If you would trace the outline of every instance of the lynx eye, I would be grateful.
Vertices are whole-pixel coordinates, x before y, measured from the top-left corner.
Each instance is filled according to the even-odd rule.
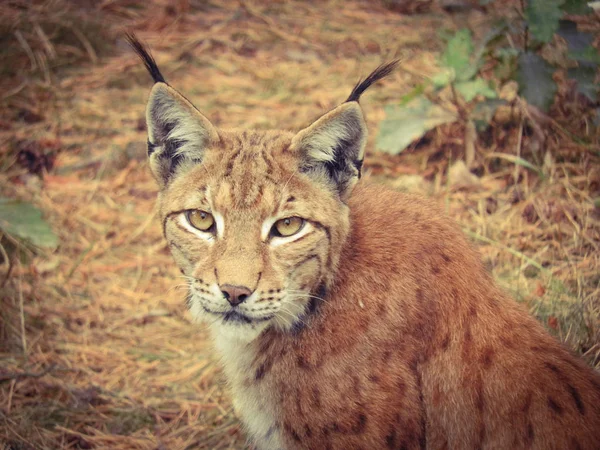
[[[305,223],[304,219],[297,217],[289,217],[282,219],[278,220],[273,226],[271,233],[275,236],[280,237],[286,237],[291,236],[299,232],[303,227]]]
[[[190,225],[195,228],[201,231],[209,231],[214,226],[215,222],[214,217],[209,213],[205,211],[199,210],[188,210],[186,213],[186,217]]]

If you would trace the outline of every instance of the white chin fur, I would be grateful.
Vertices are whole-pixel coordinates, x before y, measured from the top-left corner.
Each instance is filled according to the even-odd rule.
[[[290,331],[299,322],[303,322],[305,319],[307,299],[284,298],[280,304],[280,308],[273,319],[268,321],[251,323],[250,324],[235,322],[224,322],[221,318],[216,315],[208,313],[203,309],[200,298],[192,297],[190,304],[190,311],[193,317],[196,322],[204,322],[208,324],[215,339],[220,339],[249,342],[255,339],[266,329],[271,325],[282,331]]]
[[[217,346],[219,346],[219,341],[235,341],[248,343],[256,339],[269,325],[269,323],[250,324],[226,323],[220,320],[210,324],[210,330]]]
[[[197,322],[203,322],[209,324],[211,332],[215,339],[235,340],[249,342],[255,339],[270,325],[270,321],[261,322],[248,324],[235,322],[225,322],[219,317],[206,312],[202,307],[198,298],[192,298],[190,308],[193,319]]]

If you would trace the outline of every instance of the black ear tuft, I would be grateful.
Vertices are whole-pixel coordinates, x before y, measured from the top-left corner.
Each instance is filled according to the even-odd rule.
[[[387,64],[383,64],[376,68],[368,77],[363,80],[361,80],[356,84],[346,102],[358,101],[363,92],[376,82],[389,75],[393,72],[400,60],[395,60]]]
[[[157,65],[156,62],[147,49],[137,38],[134,34],[130,33],[126,33],[126,39],[129,44],[137,54],[144,63],[148,71],[152,77],[155,83],[161,82],[166,84],[166,82]]]

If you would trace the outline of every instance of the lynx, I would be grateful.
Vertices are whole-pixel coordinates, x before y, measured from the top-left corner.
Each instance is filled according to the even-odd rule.
[[[370,85],[389,74],[396,63],[381,66],[355,86],[347,100],[299,132],[218,129],[164,79],[150,53],[131,35],[129,41],[155,80],[147,106],[149,167],[159,186],[158,205],[163,231],[176,263],[189,281],[188,303],[193,316],[208,323],[232,395],[234,407],[253,445],[259,449],[600,449],[600,377],[582,361],[573,356],[495,284],[461,230],[430,201],[359,181],[367,131],[358,98]]]

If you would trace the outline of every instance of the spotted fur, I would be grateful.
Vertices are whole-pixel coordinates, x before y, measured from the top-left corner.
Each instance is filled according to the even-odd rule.
[[[190,283],[189,306],[194,316],[208,323],[232,393],[234,406],[252,442],[260,449],[539,449],[600,450],[600,377],[570,353],[495,284],[481,264],[479,256],[460,231],[431,201],[358,182],[367,130],[357,100],[366,87],[389,71],[381,68],[356,87],[348,101],[299,132],[218,130],[181,95],[167,84],[147,51],[137,43],[134,47],[146,63],[156,82],[148,106],[150,167],[160,186],[158,203],[165,236],[176,261]],[[287,217],[303,217],[306,225],[290,237],[279,237],[271,231],[277,220]],[[186,219],[186,211],[198,209],[212,213],[216,225],[208,231],[195,230]],[[222,286],[242,286],[252,294],[235,307],[229,303]]]

